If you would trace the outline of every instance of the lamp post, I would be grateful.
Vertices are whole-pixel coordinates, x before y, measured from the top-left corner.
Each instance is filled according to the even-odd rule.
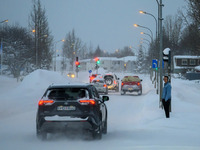
[[[56,71],[56,63],[57,65],[56,61],[56,57],[57,57],[56,53],[56,49],[57,43],[66,41],[64,39],[60,40],[59,40],[54,43],[55,53],[54,51],[55,55],[54,58],[55,56],[53,65],[54,71]]]
[[[149,34],[144,32],[140,32],[140,34],[144,34],[149,36],[151,38],[151,42],[153,42],[153,37]]]
[[[36,60],[35,64],[36,62],[36,66],[38,69],[38,41],[39,39],[48,37],[48,35],[45,35],[47,34],[40,36],[42,37],[36,37],[36,30],[32,30],[33,33],[35,33],[35,47],[36,57],[35,62]]]
[[[144,38],[141,38],[141,40],[144,40],[148,42],[150,46],[151,42],[150,41]]]
[[[159,19],[158,23],[158,27],[159,43],[159,56],[160,66],[159,70],[160,74],[160,94],[159,92],[160,96],[159,94],[160,108],[162,105],[162,93],[163,83],[162,78],[163,74],[162,63],[163,49],[162,51],[163,47],[163,38],[162,23],[162,19],[163,21],[162,14],[162,8],[164,5],[162,4],[162,0],[160,0],[160,2],[157,0],[156,0],[158,5],[158,21]]]
[[[140,10],[139,13],[144,14],[145,14],[149,15],[153,17],[156,23],[156,40],[158,36],[157,32],[158,28],[158,23],[156,22],[158,22],[156,18],[153,14]]]
[[[153,32],[151,31],[152,30],[147,27],[136,24],[134,24],[135,27],[139,27],[144,28],[150,31],[152,37],[153,39]]]

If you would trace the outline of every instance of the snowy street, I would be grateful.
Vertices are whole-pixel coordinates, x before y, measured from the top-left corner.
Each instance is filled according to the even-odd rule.
[[[172,112],[170,118],[166,120],[164,112],[159,106],[158,95],[156,94],[156,90],[150,80],[148,75],[141,75],[143,88],[143,94],[140,96],[133,94],[120,95],[120,92],[116,93],[112,91],[108,94],[110,101],[106,102],[108,110],[108,133],[99,140],[84,139],[77,134],[73,136],[67,136],[59,134],[54,135],[50,135],[47,141],[41,141],[36,138],[35,117],[36,117],[37,103],[47,87],[52,83],[73,83],[74,81],[79,82],[87,82],[88,78],[87,73],[80,73],[79,79],[71,79],[66,76],[62,76],[58,73],[42,70],[38,70],[25,77],[23,81],[17,83],[15,79],[2,76],[0,76],[0,103],[0,150],[36,150],[72,149],[77,150],[81,149],[110,150],[131,150],[135,149],[148,150],[178,150],[199,150],[200,148],[200,93],[200,83],[193,81],[172,78]],[[117,74],[121,78],[124,74]]]

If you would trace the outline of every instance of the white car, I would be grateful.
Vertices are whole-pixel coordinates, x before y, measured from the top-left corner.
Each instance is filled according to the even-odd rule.
[[[93,79],[91,83],[92,84],[94,85],[98,92],[99,93],[109,94],[108,93],[108,87],[105,82],[103,78],[98,78],[98,77],[94,79]]]

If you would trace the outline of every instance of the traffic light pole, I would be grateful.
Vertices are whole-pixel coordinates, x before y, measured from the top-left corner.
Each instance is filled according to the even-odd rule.
[[[163,85],[163,78],[162,80],[163,76],[163,70],[162,65],[163,49],[163,39],[162,24],[162,19],[163,21],[162,14],[162,8],[164,5],[162,4],[162,0],[160,0],[159,7],[159,29],[160,33],[159,31],[160,35],[158,36],[160,36],[159,40],[160,48],[160,54],[159,52],[160,56],[159,54],[160,64],[159,72],[160,74],[160,91],[159,95],[160,107],[162,107],[162,102],[161,104],[162,100],[162,93],[163,89],[162,91]]]

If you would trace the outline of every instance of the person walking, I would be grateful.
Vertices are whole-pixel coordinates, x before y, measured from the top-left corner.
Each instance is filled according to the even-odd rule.
[[[163,104],[166,117],[166,118],[170,118],[170,113],[169,115],[171,100],[171,87],[172,89],[170,82],[169,84],[169,80],[168,76],[164,76],[164,79],[163,79],[165,83],[164,84],[162,95],[162,102]]]

